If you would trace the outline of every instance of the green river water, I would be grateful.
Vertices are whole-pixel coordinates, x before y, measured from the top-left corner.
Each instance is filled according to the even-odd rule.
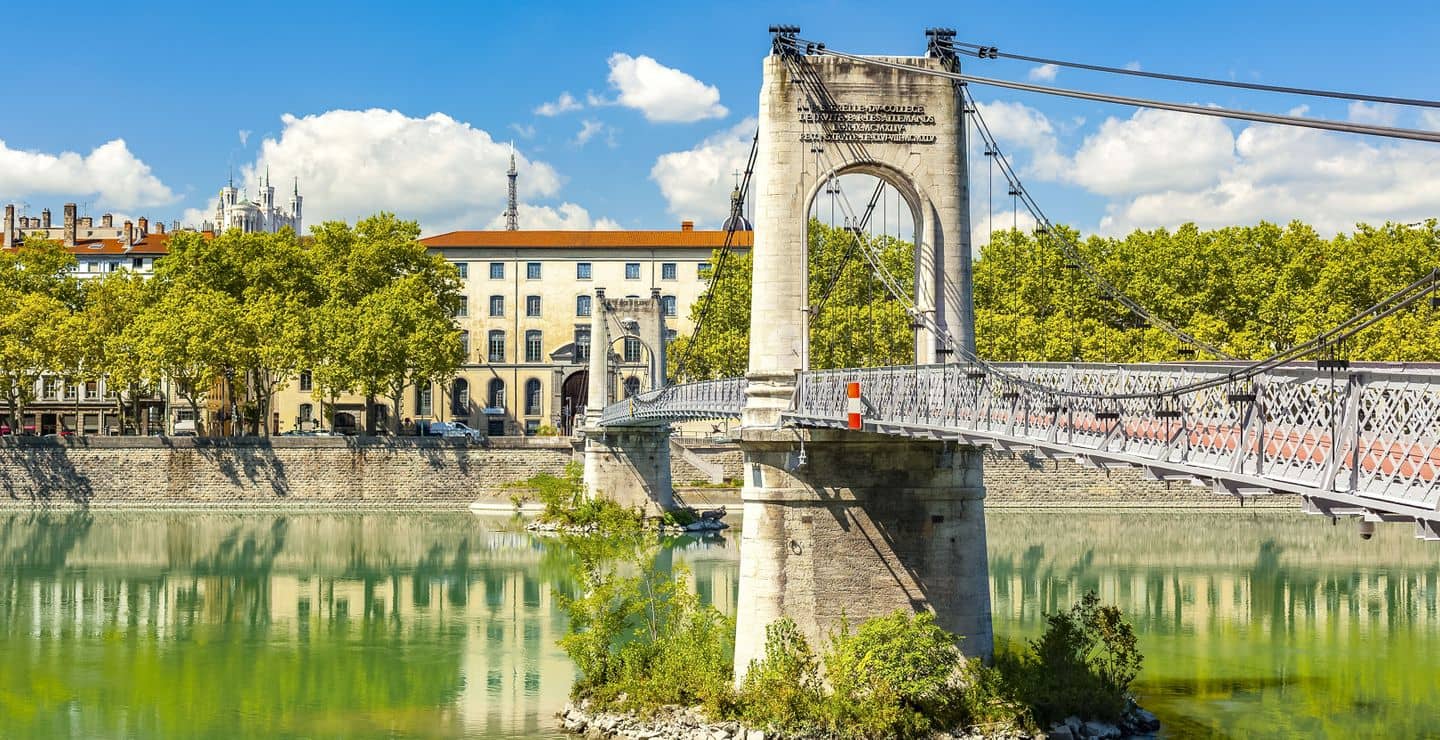
[[[555,595],[570,587],[566,553],[505,520],[467,514],[349,514],[0,512],[0,738],[83,737],[555,737],[553,713],[563,704],[574,671],[554,642],[566,626]],[[992,511],[987,516],[996,636],[1014,640],[1038,634],[1045,612],[1066,607],[1088,588],[1123,607],[1137,628],[1147,660],[1137,688],[1143,704],[1161,716],[1169,737],[1419,737],[1440,735],[1440,682],[1439,545],[1412,540],[1406,527],[1384,527],[1373,541],[1361,542],[1350,528],[1297,514],[1019,513]],[[734,537],[679,541],[661,557],[690,565],[701,597],[733,613],[739,552]]]

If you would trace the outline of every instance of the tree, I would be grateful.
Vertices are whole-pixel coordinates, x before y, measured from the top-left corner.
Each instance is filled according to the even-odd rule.
[[[83,336],[81,340],[89,357],[86,361],[95,377],[104,376],[110,388],[115,391],[123,418],[126,397],[133,405],[133,423],[139,429],[139,399],[142,393],[154,387],[143,385],[139,354],[129,342],[132,338],[125,330],[137,321],[151,301],[152,292],[144,277],[129,271],[118,271],[84,282]]]
[[[68,307],[56,297],[37,292],[18,293],[10,291],[0,291],[0,300],[11,306],[10,310],[0,314],[0,392],[4,397],[13,434],[22,430],[25,408],[35,397],[35,388],[45,373],[53,368],[63,342],[65,322],[69,314]]]
[[[187,401],[196,419],[200,418],[199,405],[226,368],[234,367],[243,340],[240,332],[241,308],[231,296],[214,289],[180,285],[171,287],[126,330],[125,343],[136,351],[141,376],[156,384],[168,381],[175,392]]]
[[[892,298],[860,252],[851,250],[854,238],[851,232],[812,220],[809,229],[809,297],[811,306],[819,306],[832,279],[839,274],[829,298],[810,324],[810,366],[816,368],[909,363],[913,358],[913,338],[909,316],[901,302]],[[672,380],[679,371],[678,359],[685,358],[682,381],[743,375],[747,369],[753,263],[749,252],[729,254],[723,274],[716,276],[703,297],[691,307],[691,322],[699,322],[707,300],[711,302],[697,343],[689,337],[677,337],[670,349]],[[870,248],[892,274],[905,283],[907,299],[913,294],[913,245],[884,237]],[[717,251],[711,263],[718,265],[721,257]]]

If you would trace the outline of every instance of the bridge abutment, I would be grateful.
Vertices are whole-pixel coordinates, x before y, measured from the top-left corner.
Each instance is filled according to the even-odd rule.
[[[608,498],[626,506],[640,507],[648,516],[657,516],[674,507],[674,496],[670,464],[670,427],[612,427],[584,429],[581,453],[583,463],[583,480],[588,496]]]
[[[978,450],[949,443],[834,430],[746,430],[739,441],[745,456],[744,506],[735,660],[737,682],[753,661],[763,657],[766,626],[783,617],[792,618],[817,650],[843,617],[854,622],[902,609],[934,611],[941,626],[964,637],[961,647],[966,655],[988,658],[993,650],[984,525],[982,461]]]

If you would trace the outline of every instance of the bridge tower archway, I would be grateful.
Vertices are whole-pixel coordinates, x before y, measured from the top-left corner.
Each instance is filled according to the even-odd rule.
[[[833,56],[773,53],[764,60],[755,177],[752,307],[745,426],[775,428],[793,396],[795,371],[807,369],[808,274],[806,269],[808,216],[812,202],[832,179],[847,173],[871,174],[896,188],[909,203],[915,228],[915,270],[914,279],[916,320],[916,362],[927,363],[959,359],[942,337],[949,335],[965,350],[974,348],[967,149],[964,104],[949,80],[891,69]],[[943,60],[927,57],[891,57],[886,60],[919,68],[942,69]],[[857,217],[865,205],[851,203],[848,216]]]

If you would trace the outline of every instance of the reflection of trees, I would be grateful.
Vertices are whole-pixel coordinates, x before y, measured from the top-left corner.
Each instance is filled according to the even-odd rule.
[[[88,510],[53,512],[49,511],[0,514],[0,568],[0,572],[12,571],[50,572],[64,567],[69,553],[89,532],[93,518]]]

